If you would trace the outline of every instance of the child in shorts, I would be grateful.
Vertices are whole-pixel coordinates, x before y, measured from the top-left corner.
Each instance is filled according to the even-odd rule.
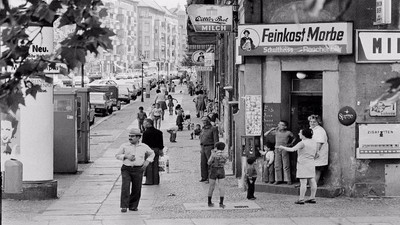
[[[254,196],[255,188],[255,184],[257,177],[256,160],[256,158],[254,157],[249,157],[251,158],[247,158],[247,164],[245,172],[245,178],[248,186],[247,191],[247,199],[251,200],[255,200],[257,198]]]
[[[264,150],[260,152],[261,155],[265,155],[263,169],[263,179],[265,183],[271,183],[271,184],[275,182],[274,169],[274,143],[270,142],[266,142],[265,147],[264,145]]]
[[[200,136],[201,131],[201,127],[200,124],[196,124],[194,129],[192,133],[191,134],[191,139],[192,139],[197,136]]]
[[[161,107],[160,103],[156,103],[155,106],[156,107],[152,109],[152,115],[154,119],[153,118],[154,122],[154,126],[156,129],[160,129],[161,125],[162,110]]]
[[[142,111],[145,109],[141,106],[139,108],[139,112],[137,113],[138,125],[141,133],[142,133],[144,132],[144,128],[143,123],[145,118],[146,120],[147,116],[146,112]]]
[[[214,204],[212,202],[212,196],[218,179],[218,185],[220,196],[219,208],[220,207],[225,209],[225,205],[223,204],[224,198],[224,185],[225,171],[224,166],[227,160],[227,155],[223,152],[225,148],[225,143],[221,142],[217,142],[215,145],[216,150],[213,150],[210,157],[208,161],[208,164],[210,168],[209,183],[210,184],[208,194],[208,206],[213,208]]]

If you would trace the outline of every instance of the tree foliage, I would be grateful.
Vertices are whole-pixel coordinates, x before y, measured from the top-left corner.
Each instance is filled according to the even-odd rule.
[[[54,67],[58,62],[66,65],[68,69],[73,69],[81,65],[85,64],[86,55],[91,53],[98,54],[100,47],[106,50],[112,49],[112,43],[110,37],[114,35],[112,31],[102,25],[101,18],[107,16],[107,12],[101,0],[53,0],[49,4],[41,0],[26,0],[25,4],[12,7],[9,0],[0,0],[3,6],[0,10],[0,24],[2,28],[1,36],[2,42],[0,64],[0,110],[4,112],[11,111],[15,112],[20,104],[24,104],[24,101],[21,84],[30,77],[37,76],[47,79],[43,71],[49,66]],[[50,55],[43,55],[36,57],[32,57],[29,53],[34,37],[30,37],[27,32],[28,27],[36,26],[42,28],[46,26],[53,26],[57,20],[58,26],[53,29],[60,29],[65,26],[74,25],[74,30],[68,37],[61,41],[59,47]],[[5,72],[7,67],[11,67],[16,68],[11,72]],[[61,69],[60,73],[67,74],[67,70]],[[35,96],[36,92],[32,92],[31,95]]]

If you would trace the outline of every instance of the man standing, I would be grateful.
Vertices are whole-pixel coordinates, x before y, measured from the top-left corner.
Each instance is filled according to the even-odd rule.
[[[155,155],[153,162],[146,168],[145,174],[146,178],[146,183],[145,181],[144,185],[158,185],[160,181],[159,170],[159,160],[160,154],[162,157],[162,151],[164,147],[163,142],[163,135],[162,131],[158,130],[159,129],[154,128],[153,122],[154,121],[148,118],[144,120],[144,124],[145,130],[143,134],[143,138],[142,142],[146,144],[154,151]]]
[[[211,150],[215,148],[214,147],[215,143],[219,142],[218,129],[217,127],[211,125],[210,119],[207,117],[202,117],[203,127],[200,134],[201,156],[201,163],[200,161],[201,169],[201,178],[200,182],[204,182],[208,183],[209,174],[208,161],[211,155]]]
[[[123,164],[121,168],[122,184],[121,189],[121,193],[120,206],[123,213],[127,212],[127,208],[132,211],[137,211],[141,195],[141,191],[143,175],[143,172],[149,164],[154,158],[154,152],[145,144],[139,142],[142,135],[139,129],[131,129],[129,133],[129,143],[125,143],[121,145],[116,155],[116,158],[123,161]],[[130,188],[131,182],[132,184],[132,188]]]
[[[290,166],[289,153],[278,147],[281,145],[287,147],[292,147],[295,141],[295,137],[291,131],[287,130],[288,125],[288,121],[281,120],[276,128],[272,128],[263,135],[266,136],[270,134],[275,135],[275,157],[274,161],[275,177],[275,185],[280,184],[284,181],[289,185],[293,184],[291,181]],[[281,178],[283,174],[283,179]]]

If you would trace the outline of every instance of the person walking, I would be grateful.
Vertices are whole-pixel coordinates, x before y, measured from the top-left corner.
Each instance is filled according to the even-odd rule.
[[[295,138],[292,132],[287,129],[288,125],[288,121],[281,120],[276,128],[272,128],[263,135],[266,136],[270,134],[275,135],[275,157],[274,161],[275,161],[274,165],[275,173],[275,185],[281,184],[284,180],[288,185],[292,184],[291,178],[290,167],[289,153],[279,148],[279,146],[287,146],[291,147],[295,141]],[[283,180],[282,178],[283,175]]]
[[[144,130],[144,128],[143,123],[145,118],[146,120],[147,116],[146,112],[144,112],[144,109],[141,105],[139,108],[139,112],[137,113],[138,125],[138,126],[142,134]]]
[[[161,120],[165,120],[164,119],[165,110],[167,109],[166,99],[166,97],[165,93],[160,90],[156,90],[156,97],[154,101],[154,103],[159,104],[161,109],[162,109]]]
[[[215,144],[219,141],[218,131],[217,127],[211,125],[210,120],[207,116],[202,118],[203,126],[200,134],[201,156],[200,166],[201,168],[201,178],[200,182],[204,182],[208,183],[209,174],[208,161],[211,155],[211,150],[214,149]]]
[[[196,98],[193,99],[193,102],[195,102],[196,108],[196,116],[200,118],[202,118],[204,115],[204,111],[206,108],[206,96],[205,96],[203,91],[201,90],[197,92],[197,94]]]
[[[123,164],[121,168],[121,173],[122,181],[120,203],[121,212],[126,213],[128,208],[132,211],[137,211],[141,195],[142,181],[143,177],[143,173],[146,168],[153,160],[155,155],[153,150],[147,145],[139,142],[142,135],[139,129],[132,128],[129,132],[129,143],[125,143],[121,145],[116,155],[115,156],[118,160],[122,160]]]
[[[146,144],[153,150],[155,154],[153,162],[147,167],[145,171],[146,181],[143,185],[157,185],[160,183],[159,168],[159,157],[163,155],[162,149],[164,148],[163,135],[162,131],[158,130],[159,129],[154,128],[153,121],[150,119],[145,119],[144,123],[145,131],[143,132],[143,136],[142,143]]]
[[[302,141],[292,148],[281,145],[280,144],[279,148],[285,151],[289,151],[291,152],[298,151],[297,165],[297,169],[296,176],[300,181],[300,191],[299,200],[295,202],[295,204],[316,203],[315,197],[317,189],[317,184],[315,178],[315,163],[314,159],[317,151],[317,143],[315,140],[311,139],[313,135],[313,130],[306,128],[299,131],[299,136]],[[305,201],[305,195],[307,188],[307,180],[310,185],[311,191],[310,198]]]
[[[217,142],[215,145],[216,150],[212,152],[212,153],[208,161],[208,165],[210,166],[210,174],[209,178],[210,180],[210,184],[208,194],[208,206],[213,208],[214,204],[213,205],[212,200],[213,192],[216,186],[218,180],[218,185],[220,196],[220,198],[219,207],[224,208],[225,208],[224,202],[225,184],[224,185],[225,171],[224,166],[228,158],[227,154],[223,152],[225,148],[225,143],[221,142]]]

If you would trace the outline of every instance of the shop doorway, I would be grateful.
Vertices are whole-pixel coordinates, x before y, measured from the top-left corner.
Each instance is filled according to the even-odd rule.
[[[292,132],[297,135],[300,130],[304,128],[309,128],[308,116],[314,114],[322,116],[322,95],[313,96],[301,95],[297,95],[293,94],[291,97],[291,119],[290,123]]]

